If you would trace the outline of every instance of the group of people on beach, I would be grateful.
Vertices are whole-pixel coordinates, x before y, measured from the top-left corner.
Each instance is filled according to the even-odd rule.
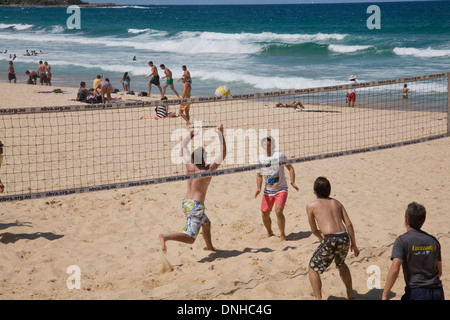
[[[93,82],[93,87],[87,90],[85,81],[80,82],[80,87],[77,93],[77,101],[91,103],[103,103],[107,102],[108,103],[111,101],[112,85],[108,77],[105,77],[101,75],[97,75]]]
[[[166,93],[167,86],[171,88],[178,98],[191,98],[192,82],[191,75],[185,64],[182,66],[183,74],[176,82],[183,82],[181,97],[174,86],[174,81],[172,71],[163,64],[159,65],[161,69],[164,70],[165,76],[160,79],[166,79],[164,87],[161,87],[158,69],[151,60],[147,63],[152,70],[146,79],[150,78],[146,95],[150,97],[153,85],[159,89],[161,96],[161,101],[167,100]],[[93,81],[93,86],[90,90],[86,88],[86,82],[81,82],[77,94],[77,101],[92,103],[109,103],[111,100],[111,95],[113,88],[110,79],[101,75],[97,75],[97,78]],[[175,112],[169,112],[167,105],[160,105],[155,108],[156,113],[156,117],[147,117],[144,119],[157,119],[174,118],[180,116],[186,121],[186,125],[190,125],[190,104],[180,104],[178,116]],[[120,81],[123,87],[123,92],[131,94],[135,94],[131,89],[131,79],[129,73],[125,72]]]
[[[160,67],[164,72],[165,76],[161,78],[166,80],[163,88],[161,87],[159,74],[158,69],[151,60],[147,63],[152,71],[146,77],[146,79],[150,78],[148,85],[148,96],[151,96],[152,86],[156,86],[159,90],[161,95],[161,100],[166,100],[166,95],[165,97],[167,87],[170,87],[179,99],[181,97],[174,86],[174,81],[172,71],[163,64],[160,65]],[[191,75],[186,66],[187,65],[182,65],[183,75],[179,78],[177,82],[183,82],[181,98],[191,98],[192,82]],[[190,125],[190,104],[181,104],[179,107],[179,112],[178,116],[182,117],[186,121],[186,125]],[[167,118],[178,117],[173,113],[168,113],[168,106],[159,106],[156,108],[157,118]]]
[[[307,204],[306,213],[312,234],[317,237],[320,243],[312,255],[308,265],[308,276],[316,299],[322,299],[322,285],[320,276],[334,261],[344,284],[349,299],[354,299],[351,273],[345,261],[349,250],[353,251],[356,257],[360,254],[357,246],[354,227],[345,208],[341,202],[331,197],[331,182],[325,177],[319,177],[314,182],[313,189],[316,199]],[[391,256],[392,264],[387,277],[382,299],[387,300],[402,266],[406,282],[405,293],[402,299],[415,300],[427,299],[444,300],[444,294],[441,280],[442,270],[441,248],[438,239],[421,230],[426,217],[426,209],[421,205],[414,202],[408,205],[405,214],[405,225],[407,232],[396,239]],[[258,157],[258,165],[255,198],[261,193],[263,181],[265,182],[260,210],[263,223],[269,237],[274,236],[270,214],[274,207],[281,241],[287,240],[285,233],[285,217],[283,213],[288,194],[288,185],[283,168],[288,169],[291,185],[296,191],[300,190],[295,183],[295,170],[291,164],[286,163],[287,157],[275,148],[275,140],[269,136],[261,139],[261,145],[266,152]],[[211,236],[211,223],[206,213],[205,200],[207,191],[212,179],[211,175],[188,180],[186,195],[182,202],[182,208],[186,221],[183,232],[159,234],[161,250],[166,254],[168,241],[176,241],[193,245],[200,231],[206,244],[205,250],[215,250]],[[223,124],[216,131],[220,138],[221,148],[213,162],[207,165],[205,151],[202,146],[190,153],[189,148],[190,141],[199,133],[192,130],[183,139],[181,145],[181,154],[184,160],[187,174],[209,173],[217,170],[225,158],[227,152]]]
[[[41,85],[51,86],[51,78],[52,80],[51,67],[46,60],[44,63],[43,61],[39,61],[39,65],[36,71],[30,69],[25,71],[28,77],[27,84],[32,84],[37,85],[38,77]],[[17,83],[17,78],[16,73],[14,67],[14,62],[9,60],[8,73],[8,80],[10,84],[12,82]]]

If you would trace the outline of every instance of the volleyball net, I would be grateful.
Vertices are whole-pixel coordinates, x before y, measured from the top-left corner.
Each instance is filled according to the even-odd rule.
[[[450,136],[449,72],[416,77],[316,88],[213,97],[169,100],[49,107],[0,108],[0,140],[3,144],[3,162],[0,168],[0,178],[5,190],[0,195],[0,202],[89,192],[176,181],[207,176],[242,172],[258,169],[257,156],[265,152],[260,141],[269,135],[273,138],[277,149],[287,155],[287,160],[279,164],[295,163],[384,149]],[[210,173],[188,175],[180,152],[182,139],[192,130],[197,133],[188,146],[193,150],[201,145],[207,153],[206,162],[213,161],[220,150],[220,139],[215,128],[224,125],[224,135],[227,146],[227,156],[218,170]],[[190,105],[190,126],[182,117],[155,119],[157,105],[167,105],[170,112],[178,114],[180,105]],[[347,90],[356,90],[356,99],[354,106],[347,104]],[[405,84],[409,90],[406,98],[403,91]]]

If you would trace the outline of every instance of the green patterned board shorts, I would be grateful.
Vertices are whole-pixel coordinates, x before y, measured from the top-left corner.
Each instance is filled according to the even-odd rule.
[[[315,251],[308,265],[315,271],[321,275],[329,266],[332,262],[334,260],[337,267],[339,268],[345,261],[350,245],[350,240],[348,234],[346,233],[332,234],[325,235],[323,239],[318,247]]]

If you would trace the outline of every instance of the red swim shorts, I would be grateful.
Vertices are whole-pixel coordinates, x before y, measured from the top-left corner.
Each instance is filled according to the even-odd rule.
[[[286,202],[288,193],[284,191],[283,191],[273,195],[263,195],[261,207],[261,211],[266,212],[271,211],[273,207],[274,203],[280,206],[284,206]]]
[[[352,93],[348,93],[347,97],[347,101],[350,102],[355,102],[356,98],[356,96],[354,92],[350,92]]]

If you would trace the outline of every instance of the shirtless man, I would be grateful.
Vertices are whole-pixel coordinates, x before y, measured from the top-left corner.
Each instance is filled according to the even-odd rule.
[[[38,72],[38,76],[40,80],[41,85],[45,85],[44,84],[46,81],[46,73],[45,66],[41,60],[39,63]]]
[[[176,94],[179,99],[180,97],[178,93],[174,87],[173,83],[173,79],[171,70],[164,66],[166,65],[162,64],[161,63],[160,68],[165,71],[165,76],[161,79],[166,79],[166,82],[163,88],[163,94],[161,95],[165,96],[165,93],[168,86],[170,86],[171,90]]]
[[[402,91],[403,93],[403,99],[408,99],[408,96],[409,88],[407,88],[407,84],[404,84],[404,87]]]
[[[317,199],[309,203],[306,208],[309,223],[313,234],[319,238],[320,242],[309,263],[309,279],[316,299],[320,300],[322,299],[320,274],[322,274],[334,260],[339,270],[340,276],[346,286],[347,296],[350,299],[354,299],[350,270],[345,263],[345,259],[348,252],[349,248],[353,251],[356,257],[359,255],[359,250],[356,246],[354,228],[343,205],[335,199],[329,197],[331,190],[330,182],[325,177],[318,177],[314,183],[314,192],[317,197]]]
[[[28,70],[25,72],[29,77],[28,82],[26,83],[31,84],[32,84],[36,85],[37,83],[37,76],[38,76],[36,72],[33,70]]]
[[[160,234],[159,238],[162,250],[165,254],[167,252],[166,241],[176,241],[189,244],[194,244],[201,227],[203,237],[206,244],[205,250],[215,250],[212,244],[211,235],[211,223],[205,213],[205,206],[204,204],[208,187],[211,181],[212,177],[197,178],[188,180],[188,186],[185,198],[182,203],[183,210],[186,216],[186,224],[183,233],[164,234]],[[197,133],[192,131],[182,140],[182,153],[186,168],[186,173],[189,174],[215,171],[220,166],[226,155],[226,145],[223,133],[223,124],[216,130],[221,139],[222,150],[218,154],[214,162],[206,166],[204,155],[204,149],[200,147],[190,154],[188,146],[191,140]]]
[[[151,78],[148,85],[149,90],[148,91],[148,96],[151,96],[151,90],[152,84],[156,85],[159,89],[162,97],[164,96],[162,92],[162,89],[160,85],[160,80],[157,68],[153,63],[152,61],[149,61],[148,64],[151,69],[151,72],[145,79]]]
[[[191,84],[192,84],[192,81],[190,73],[187,69],[186,65],[182,65],[183,75],[177,82],[181,81],[184,78],[182,77],[186,77],[188,83]]]
[[[190,112],[190,104],[181,104],[179,108],[179,116],[181,116],[186,122],[187,127],[191,124],[190,119],[189,110]],[[191,96],[191,85],[186,76],[182,76],[181,80],[183,81],[182,94],[182,98],[190,98]]]
[[[15,84],[16,82],[16,76],[15,71],[13,65],[13,61],[11,61],[9,62],[8,73],[8,80],[10,84],[13,79]]]

